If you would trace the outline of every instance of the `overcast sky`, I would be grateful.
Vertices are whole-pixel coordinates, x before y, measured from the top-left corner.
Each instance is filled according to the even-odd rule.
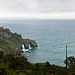
[[[0,0],[0,18],[32,18],[47,19],[75,19],[75,0]]]

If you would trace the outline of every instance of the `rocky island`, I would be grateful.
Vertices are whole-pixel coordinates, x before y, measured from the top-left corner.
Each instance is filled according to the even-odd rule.
[[[25,49],[29,49],[29,45],[33,48],[34,48],[38,47],[37,42],[36,44],[35,40],[27,39],[23,39],[21,35],[22,34],[13,33],[9,30],[11,29],[5,28],[5,29],[2,27],[0,27],[0,50],[3,50],[5,52],[11,51],[11,50],[15,51],[18,50],[22,50],[22,43],[24,45]]]

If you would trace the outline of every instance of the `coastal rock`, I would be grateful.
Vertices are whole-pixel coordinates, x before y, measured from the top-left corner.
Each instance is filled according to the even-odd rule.
[[[29,49],[29,44],[30,46],[30,47],[34,48],[38,47],[37,43],[34,41],[36,40],[24,39],[22,42],[23,45],[24,43],[25,49]]]
[[[32,48],[34,48],[38,47],[37,42],[36,44],[35,40],[30,40],[30,43],[29,43]]]
[[[22,44],[24,44],[25,48],[25,49],[29,49],[29,45],[33,48],[34,48],[38,47],[37,42],[36,44],[35,40],[25,39],[23,39],[21,35],[16,33],[12,33],[9,29],[0,29],[0,48],[1,48],[7,52],[9,50],[21,50],[22,48]]]
[[[0,29],[0,39],[6,38],[10,38],[11,37],[11,33],[9,29]]]

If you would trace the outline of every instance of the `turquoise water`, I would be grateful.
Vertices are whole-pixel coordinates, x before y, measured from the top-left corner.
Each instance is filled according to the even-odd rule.
[[[44,62],[48,61],[52,64],[63,66],[65,66],[64,62],[66,55],[65,57],[66,48],[65,50],[67,44],[68,46],[68,56],[75,56],[75,20],[31,20],[33,21],[29,20],[6,20],[8,21],[4,20],[6,21],[0,21],[0,26],[8,27],[12,32],[16,32],[23,35],[21,36],[24,38],[28,38],[32,39],[36,41],[39,47],[38,48],[29,50],[29,52],[26,52],[25,55],[28,59],[29,61],[33,63],[40,62]]]

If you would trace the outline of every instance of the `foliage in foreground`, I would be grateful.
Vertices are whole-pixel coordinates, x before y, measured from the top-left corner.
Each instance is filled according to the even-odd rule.
[[[67,68],[70,70],[73,75],[75,75],[75,60],[74,56],[71,56],[67,57],[67,59],[65,59],[64,63],[67,64]]]
[[[27,58],[26,58],[23,56],[18,57],[17,55],[17,57],[11,54],[4,54],[1,50],[0,55],[0,75],[71,75],[71,72],[70,74],[69,70],[66,69],[66,68],[53,65],[49,64],[49,62],[43,63],[37,63],[35,64],[28,62]]]

